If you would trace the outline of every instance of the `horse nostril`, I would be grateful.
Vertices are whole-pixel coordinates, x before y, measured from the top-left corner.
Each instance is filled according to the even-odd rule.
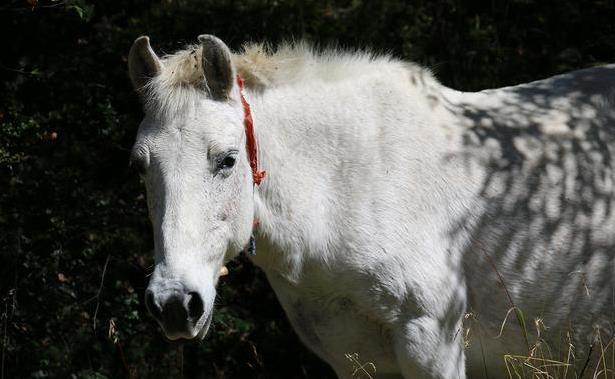
[[[160,320],[162,311],[160,307],[155,301],[154,295],[152,291],[148,290],[147,289],[145,299],[145,303],[146,307],[150,313],[156,320]]]
[[[200,318],[204,311],[204,305],[200,295],[196,292],[190,292],[188,295],[190,298],[188,302],[188,314],[191,319],[196,320]]]

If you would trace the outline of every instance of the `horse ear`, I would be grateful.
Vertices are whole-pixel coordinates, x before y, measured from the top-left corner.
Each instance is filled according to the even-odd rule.
[[[150,46],[149,37],[145,36],[141,36],[135,40],[130,50],[128,58],[129,74],[134,88],[138,93],[150,79],[160,74],[162,70],[162,63]]]
[[[214,100],[227,100],[234,83],[235,71],[231,58],[231,53],[227,45],[218,38],[212,35],[200,35],[198,38],[202,48],[202,65],[205,81],[205,85]]]

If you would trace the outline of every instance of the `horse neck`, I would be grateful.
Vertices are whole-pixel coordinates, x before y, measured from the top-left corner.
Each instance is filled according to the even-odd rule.
[[[378,139],[384,134],[382,125],[389,123],[408,124],[421,125],[421,132],[400,143],[391,143],[390,149],[419,152],[424,144],[437,145],[436,149],[444,149],[450,141],[450,133],[433,125],[433,115],[426,111],[410,114],[406,103],[388,106],[389,99],[380,101],[378,96],[357,96],[357,91],[361,91],[359,81],[349,80],[333,85],[315,83],[294,88],[288,87],[266,90],[260,93],[247,93],[248,99],[251,104],[259,150],[259,167],[267,172],[267,176],[255,190],[255,217],[260,221],[259,234],[265,238],[265,244],[280,250],[286,260],[300,261],[308,254],[329,254],[341,230],[335,222],[351,223],[355,221],[346,219],[335,221],[337,216],[344,213],[337,208],[346,201],[346,205],[371,201],[370,187],[375,165],[382,166],[382,162],[374,162],[373,157],[381,154],[369,144],[388,144]],[[429,108],[430,98],[417,89],[410,102],[418,109]],[[272,264],[270,253],[257,255],[256,263],[265,266]],[[356,192],[365,192],[350,202],[343,199]],[[406,88],[396,88],[400,91],[413,90]],[[391,139],[391,128],[386,131]],[[385,84],[396,85],[394,80]],[[431,191],[427,188],[415,190]],[[390,147],[379,146],[385,150]]]

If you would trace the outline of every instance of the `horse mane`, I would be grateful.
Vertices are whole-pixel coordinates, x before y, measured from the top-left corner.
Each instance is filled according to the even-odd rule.
[[[331,82],[362,76],[370,73],[407,71],[412,77],[421,78],[412,83],[438,83],[429,70],[413,63],[402,61],[387,54],[377,54],[367,50],[345,50],[333,48],[318,49],[305,42],[283,43],[276,48],[260,43],[245,44],[240,51],[232,54],[232,59],[238,74],[242,77],[247,88],[258,91],[281,86],[316,80]],[[183,49],[162,57],[163,71],[144,87],[146,103],[152,111],[172,112],[180,110],[187,102],[198,98],[199,91],[206,87],[206,81],[203,75],[201,59],[203,48],[199,45],[190,45]]]
[[[345,50],[337,48],[318,49],[304,41],[296,43],[285,43],[274,49],[264,44],[245,44],[240,54],[234,55],[234,62],[239,74],[243,77],[247,85],[255,89],[268,88],[314,80],[318,80],[331,82],[365,75],[367,73],[386,71],[398,67],[402,67],[407,70],[421,73],[433,77],[429,71],[415,64],[398,60],[387,54],[379,54],[369,50]]]

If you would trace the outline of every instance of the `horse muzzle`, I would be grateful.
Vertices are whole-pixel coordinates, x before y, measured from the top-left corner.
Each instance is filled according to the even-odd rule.
[[[170,340],[202,338],[204,337],[211,322],[212,315],[212,311],[211,307],[206,307],[205,299],[199,291],[187,288],[181,283],[177,281],[164,281],[162,282],[151,282],[145,294],[145,305],[152,316],[159,324],[162,328],[167,338]]]

